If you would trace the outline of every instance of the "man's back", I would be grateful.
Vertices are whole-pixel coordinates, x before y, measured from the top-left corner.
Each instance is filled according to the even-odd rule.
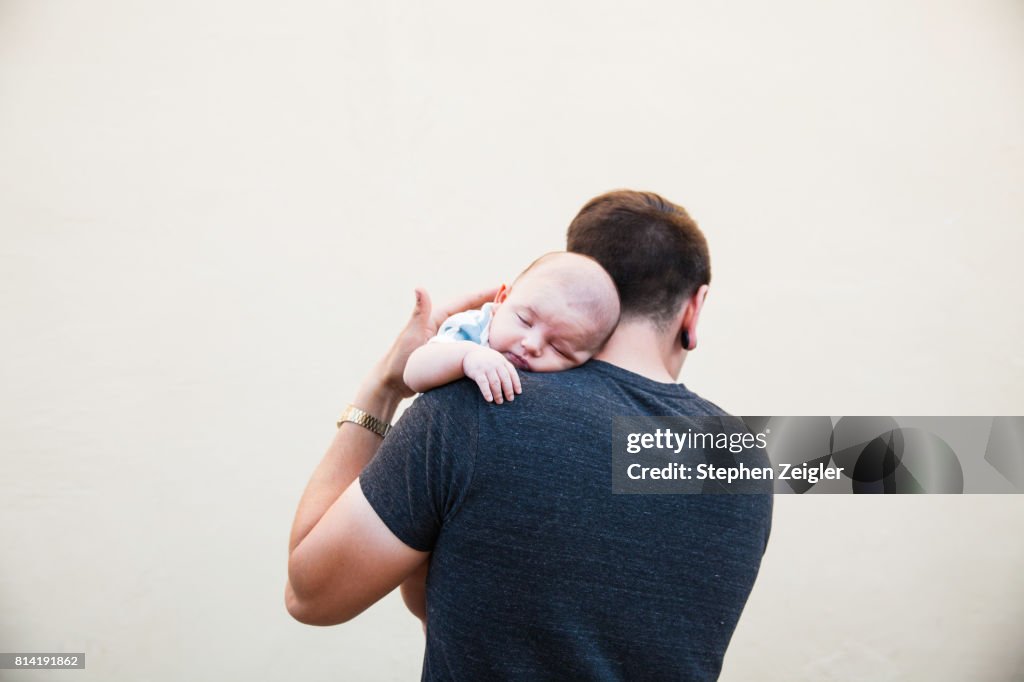
[[[495,407],[482,401],[475,386],[466,380],[426,394],[410,408],[361,477],[364,494],[384,523],[409,546],[433,552],[427,589],[428,621],[424,679],[714,679],[758,571],[770,528],[772,495],[612,495],[611,418],[618,415],[723,415],[720,409],[678,385],[654,382],[606,363],[594,361],[568,373],[523,375],[524,392],[514,402]]]

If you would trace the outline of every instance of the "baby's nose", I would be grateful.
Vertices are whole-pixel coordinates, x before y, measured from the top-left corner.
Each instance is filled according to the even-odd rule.
[[[522,344],[525,351],[529,354],[534,355],[538,354],[540,347],[538,340],[532,337],[528,336],[523,339]]]

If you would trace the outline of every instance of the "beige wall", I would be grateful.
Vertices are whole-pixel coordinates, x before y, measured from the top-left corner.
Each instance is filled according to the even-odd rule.
[[[1024,246],[1024,6],[1014,0],[684,3],[357,3],[181,2],[5,0],[0,4],[0,409],[0,651],[87,651],[85,680],[418,679],[420,631],[392,596],[350,625],[319,630],[291,622],[282,605],[288,531],[298,496],[331,437],[333,419],[411,308],[413,286],[423,284],[439,298],[508,279],[540,252],[560,248],[567,221],[588,197],[615,186],[653,189],[687,206],[707,232],[714,258],[714,280],[699,342],[681,377],[688,385],[738,414],[1024,414],[1020,255]],[[1009,680],[1024,676],[1024,496],[778,498],[772,545],[724,666],[723,680]],[[22,672],[17,680],[52,679],[52,674]]]

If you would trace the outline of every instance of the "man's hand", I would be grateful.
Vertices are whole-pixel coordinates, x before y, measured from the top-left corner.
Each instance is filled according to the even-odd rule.
[[[463,369],[465,376],[475,381],[486,401],[502,405],[503,397],[511,402],[515,395],[522,392],[521,384],[515,367],[498,351],[484,347],[480,347],[469,352],[463,359]]]
[[[383,382],[403,398],[414,396],[416,392],[407,386],[403,379],[404,370],[411,353],[434,336],[442,323],[449,317],[459,312],[473,308],[477,308],[494,299],[498,289],[494,288],[477,292],[461,297],[433,311],[431,300],[426,290],[418,287],[415,291],[416,301],[414,310],[409,320],[382,361],[380,367],[383,377]]]

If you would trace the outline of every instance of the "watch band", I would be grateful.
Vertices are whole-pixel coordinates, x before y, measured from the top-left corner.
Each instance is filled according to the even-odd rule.
[[[337,423],[339,429],[344,422],[351,422],[359,425],[383,437],[385,437],[392,427],[391,425],[361,409],[350,404],[344,410]]]

